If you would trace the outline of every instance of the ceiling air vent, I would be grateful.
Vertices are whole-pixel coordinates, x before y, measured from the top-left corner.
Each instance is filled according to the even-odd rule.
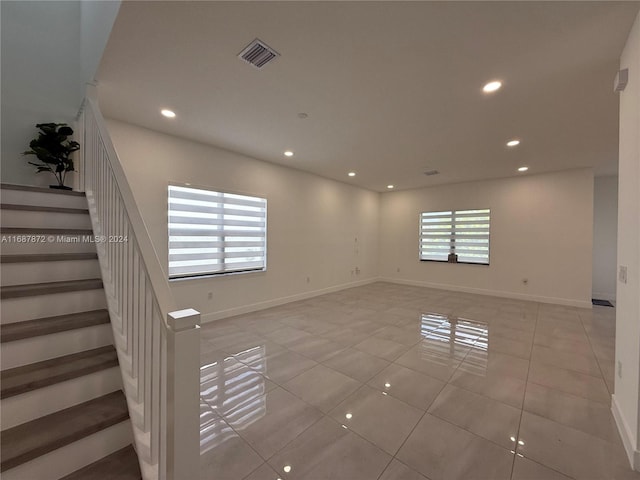
[[[260,40],[259,39],[255,39],[237,55],[239,58],[259,69],[260,69],[280,55],[273,49]]]
[[[424,172],[424,175],[429,176],[438,175],[440,172],[437,170],[429,170]]]

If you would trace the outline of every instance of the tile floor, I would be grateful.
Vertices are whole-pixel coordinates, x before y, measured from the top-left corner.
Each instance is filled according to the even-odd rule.
[[[614,308],[600,307],[588,310],[382,283],[375,283],[209,324],[202,329],[201,460],[202,480],[470,480],[474,479],[555,480],[565,479],[640,480],[640,474],[629,469],[609,408],[614,372]]]

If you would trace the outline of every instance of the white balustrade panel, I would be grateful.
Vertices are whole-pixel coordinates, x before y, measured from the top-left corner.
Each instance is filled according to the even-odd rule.
[[[88,97],[79,121],[84,138],[78,178],[82,179],[87,196],[107,301],[132,421],[142,471],[144,479],[184,479],[197,480],[199,472],[199,333],[200,313],[192,309],[177,311],[168,283],[142,218],[96,102]]]

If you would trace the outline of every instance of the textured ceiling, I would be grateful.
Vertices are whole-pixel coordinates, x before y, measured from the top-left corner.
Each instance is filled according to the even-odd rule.
[[[591,166],[599,173],[615,173],[617,161],[618,97],[612,90],[619,56],[640,4],[636,2],[127,2],[123,3],[97,75],[100,104],[106,116],[379,191],[391,183],[399,189],[518,175],[517,166],[528,165],[530,174]],[[242,62],[236,55],[257,36],[282,55],[260,71]],[[492,95],[483,94],[481,86],[493,79],[502,80],[504,87]],[[178,117],[169,120],[159,115],[160,108],[174,109]],[[504,145],[511,137],[523,140],[520,146],[510,149]],[[441,175],[426,177],[424,170],[438,169]],[[286,149],[294,150],[293,158],[282,156]],[[349,171],[358,172],[354,178],[346,177]]]

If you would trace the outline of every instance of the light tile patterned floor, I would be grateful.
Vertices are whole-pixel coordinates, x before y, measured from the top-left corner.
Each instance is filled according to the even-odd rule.
[[[615,309],[600,306],[589,310],[383,283],[375,283],[209,324],[202,329],[201,461],[202,479],[229,480],[507,480],[554,480],[559,479],[640,480],[640,473],[630,471],[609,408],[614,372]]]

